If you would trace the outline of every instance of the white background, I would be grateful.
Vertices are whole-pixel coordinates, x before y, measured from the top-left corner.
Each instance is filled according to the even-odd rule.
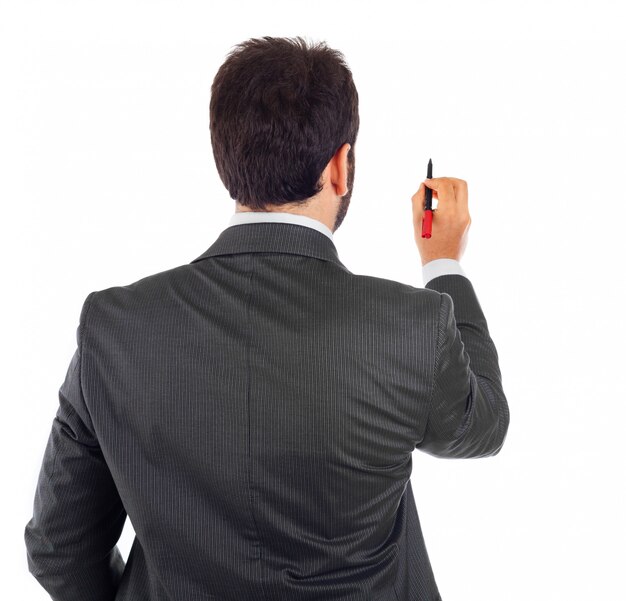
[[[624,427],[626,392],[624,237],[625,187],[624,11],[620,2],[222,2],[37,2],[23,0],[0,3],[0,171],[2,286],[2,388],[4,415],[0,454],[6,487],[2,496],[2,597],[17,600],[50,599],[27,570],[23,530],[31,516],[37,474],[58,402],[57,394],[75,348],[79,311],[86,294],[190,262],[213,243],[235,209],[217,174],[210,144],[208,108],[212,78],[232,46],[250,37],[299,35],[326,42],[345,54],[359,92],[361,126],[356,149],[356,176],[350,211],[334,238],[342,261],[352,271],[421,286],[421,264],[413,238],[410,198],[425,177],[428,158],[433,158],[435,176],[455,176],[468,181],[472,223],[463,265],[476,290],[497,348],[512,419],[504,448],[498,456],[479,460],[442,460],[414,452],[412,484],[429,554],[443,600],[464,601],[625,599],[624,570],[626,526]],[[119,544],[126,558],[134,535],[129,521]]]

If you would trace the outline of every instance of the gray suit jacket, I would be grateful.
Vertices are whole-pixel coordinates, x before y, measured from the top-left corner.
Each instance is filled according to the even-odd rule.
[[[59,402],[40,472],[32,517],[24,529],[29,570],[55,601],[436,601],[440,598],[420,526],[410,480],[414,448],[444,458],[486,457],[500,452],[510,420],[496,350],[471,282],[463,275],[438,276],[424,289],[381,278],[353,274],[340,262],[333,242],[317,230],[289,223],[256,223],[227,227],[206,252],[187,264],[146,277],[132,284],[91,292],[84,302],[77,331],[77,348],[59,392]],[[116,545],[128,515],[136,533],[126,566]]]

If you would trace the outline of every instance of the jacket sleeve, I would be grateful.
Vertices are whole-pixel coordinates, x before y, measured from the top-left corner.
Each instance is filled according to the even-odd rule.
[[[490,336],[485,318],[470,280],[466,276],[449,274],[434,278],[425,287],[441,292],[438,330],[432,391],[429,413],[423,437],[415,447],[434,456],[445,458],[476,458],[496,455],[501,450],[508,430],[509,420],[509,408],[503,389],[496,348]]]
[[[34,501],[33,516],[27,524],[24,532],[29,570],[54,601],[110,601],[114,599],[125,565],[122,557],[116,545],[125,523],[126,513],[96,437],[83,396],[81,381],[81,349],[85,319],[93,292],[84,301],[77,331],[77,348],[72,358],[64,381],[59,390],[59,406],[53,421],[38,479]]]

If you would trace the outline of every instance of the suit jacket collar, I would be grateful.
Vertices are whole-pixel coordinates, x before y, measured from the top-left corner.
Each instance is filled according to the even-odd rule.
[[[334,242],[324,234],[312,228],[296,224],[277,222],[256,222],[253,223],[233,225],[224,229],[214,243],[203,253],[190,263],[195,263],[212,256],[260,252],[271,252],[296,254],[333,262],[345,269],[339,258]]]

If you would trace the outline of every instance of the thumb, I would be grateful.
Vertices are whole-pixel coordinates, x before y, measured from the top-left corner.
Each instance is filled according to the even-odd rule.
[[[425,194],[425,186],[422,181],[416,193],[412,196],[413,212],[414,216],[418,216],[422,214],[424,210]]]
[[[413,205],[413,223],[415,227],[421,227],[422,220],[424,219],[424,201],[426,197],[426,188],[423,183],[422,183],[415,194],[411,198]]]

